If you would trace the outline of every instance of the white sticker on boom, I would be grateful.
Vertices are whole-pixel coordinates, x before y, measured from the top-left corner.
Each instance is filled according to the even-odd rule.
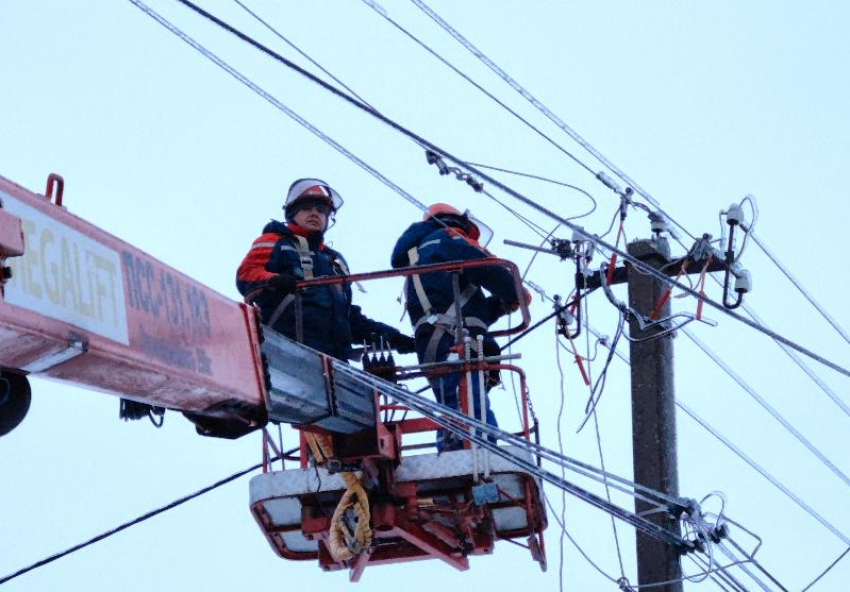
[[[16,199],[0,191],[3,207],[10,213],[21,218],[25,247],[24,256],[7,258],[7,263],[12,269],[12,278],[5,284],[5,298],[7,302],[128,345],[128,335],[122,270],[118,254],[111,249]]]

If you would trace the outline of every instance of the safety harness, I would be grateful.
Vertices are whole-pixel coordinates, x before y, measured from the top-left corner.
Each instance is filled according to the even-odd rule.
[[[424,314],[414,323],[414,335],[425,324],[435,327],[426,347],[422,361],[428,363],[436,361],[436,354],[440,340],[448,333],[455,331],[458,323],[457,310],[463,308],[475,294],[479,290],[479,286],[470,282],[466,288],[461,292],[459,306],[452,303],[446,311],[441,313],[436,311],[427,296],[419,274],[409,276]],[[474,327],[486,330],[489,326],[483,321],[475,317],[466,316],[461,319],[463,326],[469,328]],[[419,247],[412,247],[407,253],[410,265],[414,267],[419,263]],[[430,243],[423,243],[422,248]]]
[[[281,245],[280,250],[285,251],[292,251],[298,254],[299,267],[293,270],[294,275],[303,277],[304,281],[314,279],[314,264],[313,257],[315,253],[311,250],[307,238],[293,233],[290,238],[294,239],[295,245]],[[289,294],[281,300],[267,321],[268,326],[274,326],[284,312],[295,300],[295,294]],[[349,270],[344,261],[330,252],[326,252],[332,267],[342,275],[349,275]],[[334,288],[342,292],[343,288],[342,284],[335,284]]]

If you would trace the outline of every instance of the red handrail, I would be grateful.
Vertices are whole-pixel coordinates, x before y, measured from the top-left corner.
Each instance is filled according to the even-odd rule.
[[[504,259],[496,258],[479,259],[408,267],[400,269],[394,269],[354,274],[334,276],[325,276],[297,282],[297,290],[313,287],[324,286],[395,277],[402,277],[444,271],[462,271],[466,269],[491,266],[501,267],[509,271],[513,279],[520,306],[519,310],[522,316],[522,323],[512,328],[491,332],[492,337],[500,337],[515,334],[524,330],[530,325],[530,314],[523,293],[522,281],[518,268],[515,263]],[[250,292],[246,295],[245,300],[250,305],[263,289]]]

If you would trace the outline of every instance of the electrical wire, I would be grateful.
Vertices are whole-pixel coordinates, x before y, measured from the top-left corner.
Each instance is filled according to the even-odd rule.
[[[359,100],[373,109],[377,111],[375,107],[338,78],[309,55],[293,43],[281,33],[266,20],[261,17],[239,0],[234,0],[238,5],[277,37],[286,43],[293,49]],[[525,224],[540,236],[541,228],[509,207],[490,193],[489,197]],[[583,217],[590,214],[595,208],[595,202],[592,197],[581,189],[562,183],[555,181],[549,181],[551,182],[567,186],[575,189],[584,193],[593,201],[594,206],[589,213],[574,217],[573,218]],[[380,13],[379,9],[373,6]],[[368,0],[364,0],[367,4]],[[395,24],[390,18],[389,20]]]
[[[621,577],[625,577],[625,571],[619,537],[616,523],[613,517],[611,517],[611,522],[615,547],[617,554]],[[607,471],[604,458],[598,417],[595,408],[593,414],[597,446],[600,460],[600,467],[603,471]],[[605,484],[606,499],[613,504],[609,487],[606,478]]]
[[[846,373],[846,372],[847,371],[843,372]],[[132,1],[134,0],[130,0]],[[809,355],[808,353],[807,355]],[[834,367],[833,369],[835,369]],[[135,5],[135,2],[134,3]],[[138,4],[137,3],[137,5],[138,5]],[[196,47],[196,49],[197,49],[197,48]]]
[[[295,112],[216,55],[155,11],[140,0],[127,0],[212,62],[303,127],[374,177],[397,194],[423,212],[427,211],[427,207],[413,196],[391,181],[377,170],[358,157],[332,138]],[[230,27],[195,5],[182,0],[177,0],[211,19],[225,28]],[[300,72],[321,84],[327,85],[314,76],[278,54],[274,54]],[[376,113],[370,106],[366,108]]]
[[[712,574],[712,580],[726,592],[730,591],[724,586],[728,585],[733,592],[748,592],[750,591],[732,575],[725,571],[723,571]],[[709,569],[710,565],[705,558],[699,556],[689,555],[686,557],[704,569]],[[718,580],[722,581],[723,585],[719,583]]]
[[[754,556],[752,555],[747,556],[746,552],[736,543],[734,539],[730,537],[724,540],[730,544],[739,552],[749,559],[749,563],[750,563],[763,574],[775,585],[783,592],[788,592],[787,588],[779,582],[779,580],[774,576],[756,560]],[[726,544],[722,542],[717,545],[729,558],[734,560],[734,556],[726,552]],[[741,569],[747,573],[761,585],[760,580],[754,577],[744,565],[740,565]]]
[[[339,85],[344,88],[363,103],[371,106],[371,104],[341,80],[286,37],[277,29],[251,9],[240,0],[232,0],[239,6],[278,38],[333,80]]]
[[[806,592],[810,589],[821,579],[850,552],[850,547],[847,548],[821,573],[809,584],[800,591],[802,592]]]
[[[607,379],[608,371],[616,349],[617,344],[624,332],[625,315],[620,313],[617,327],[602,371],[597,378],[591,391],[585,409],[585,417],[577,429],[577,433],[581,431],[586,424],[588,420],[595,411],[603,393]]]
[[[758,576],[751,571],[747,565],[740,565],[739,569],[751,579],[765,592],[773,592]],[[727,556],[731,560],[737,560],[736,556],[726,547],[722,545],[718,545],[722,553]]]
[[[551,503],[548,496],[543,495],[546,504],[552,516],[559,525],[567,538],[589,564],[600,574],[607,579],[616,584],[617,580],[600,568],[596,562],[594,562],[567,530],[564,522],[559,522],[559,518],[557,513]]]
[[[850,418],[850,408],[805,362],[800,358],[798,354],[783,344],[776,341],[776,345],[782,349],[796,364],[842,411],[846,415]],[[743,303],[741,308],[757,322],[766,326],[764,322],[761,318],[752,308]],[[719,284],[720,281],[714,278]]]
[[[584,213],[566,218],[572,220],[583,218],[589,216],[594,213],[598,206],[596,199],[587,191],[577,186],[560,181],[534,174],[528,173],[477,163],[469,162],[470,165],[479,168],[487,169],[514,175],[533,179],[561,186],[574,190],[584,195],[591,201],[592,205],[591,209]]]
[[[142,515],[65,550],[45,558],[6,576],[0,578],[0,585],[73,553],[156,516],[177,507],[263,467],[264,462],[260,462],[248,468],[233,474],[172,502]],[[270,462],[274,462],[296,452],[299,448],[295,448],[279,456],[272,458]]]
[[[779,269],[794,286],[849,345],[850,343],[850,336],[847,332],[825,309],[768,247],[751,229],[745,235],[750,237],[753,241]]]
[[[601,163],[659,210],[664,216],[692,238],[696,239],[684,227],[662,209],[659,202],[647,191],[641,187],[624,172],[617,167],[574,130],[564,122],[541,102],[475,46],[421,0],[411,0],[419,9],[442,28],[460,44],[489,68],[500,78],[517,92],[552,122]],[[589,166],[582,163],[583,168],[598,177]]]
[[[850,539],[846,536],[787,487],[747,455],[739,448],[681,401],[677,400],[676,405],[696,422],[724,445],[737,456],[789,498],[797,505],[843,542],[850,545]],[[598,332],[588,324],[584,324],[586,328],[592,334],[599,336]],[[629,360],[617,351],[616,355],[626,364],[630,364]],[[606,347],[611,348],[607,343],[602,343]]]
[[[364,374],[344,363],[332,360],[333,370],[394,399],[427,417],[440,426],[515,464],[522,469],[590,504],[630,524],[647,535],[681,549],[690,549],[693,543],[621,507],[610,504],[604,499],[569,482],[500,446],[494,440],[500,440],[505,443],[528,451],[537,456],[582,475],[593,478],[601,473],[599,469],[557,453],[540,445],[470,417],[456,410],[414,395],[403,389],[378,377]],[[613,487],[638,499],[643,499],[660,510],[671,511],[670,504],[676,507],[685,507],[682,500],[631,482],[631,488]],[[617,482],[628,482],[621,477],[606,472],[607,478]],[[647,494],[668,503],[661,504],[646,497]]]
[[[549,239],[549,234],[544,228],[527,218],[523,216],[497,198],[490,192],[485,189],[481,192],[513,215],[545,242]]]
[[[678,399],[675,404],[711,434],[752,468],[788,497],[798,506],[820,523],[843,542],[850,545],[850,540],[840,531],[773,476],[754,461],[730,441]],[[604,341],[603,345],[613,352],[626,364],[630,364],[629,360],[617,350]],[[585,327],[590,333],[601,339],[601,335],[586,322]]]
[[[132,1],[133,0],[131,0],[131,1]],[[196,49],[197,49],[197,48],[196,47]]]
[[[615,520],[612,515],[611,520],[613,535],[620,573],[621,580],[626,580],[625,572],[617,527]],[[597,448],[600,460],[600,467],[603,472],[607,472],[605,464],[598,417],[595,406],[592,411],[595,429]],[[585,332],[585,342],[586,348],[585,357],[588,361],[587,369],[589,398],[593,399],[593,390],[590,385],[593,377],[592,366],[590,355],[590,334]],[[589,323],[590,317],[590,307],[587,301],[579,312],[579,314],[584,316],[584,322],[585,326]],[[610,489],[607,479],[604,482],[606,498],[610,504],[612,501]],[[611,362],[610,357],[605,364],[603,371],[603,375],[607,375],[608,368]],[[556,333],[556,340],[560,343]],[[598,341],[596,346],[598,349]]]
[[[737,456],[767,480],[796,504],[844,543],[850,545],[850,539],[846,536],[827,520],[807,504],[798,496],[766,470],[758,464],[718,431],[681,401],[676,401],[677,406],[723,444]]]
[[[559,403],[556,421],[556,431],[558,446],[558,452],[562,457],[564,454],[564,450],[562,430],[562,418],[565,406],[565,393],[564,382],[565,378],[561,362],[560,350],[556,347],[555,349],[556,363],[559,375]],[[563,528],[559,540],[559,590],[563,591],[564,548],[564,539],[565,531]],[[561,489],[561,503],[560,524],[565,524],[566,491]],[[560,466],[560,474],[562,479],[566,478],[565,471],[565,467]],[[556,343],[560,342],[557,331],[554,335]],[[610,504],[610,495],[608,499]]]
[[[545,317],[536,322],[521,333],[511,339],[504,347],[510,347],[518,341],[532,332],[545,324],[545,323],[573,305],[580,300],[585,298],[596,289],[595,287],[586,291],[583,295],[575,297],[573,300],[559,307]]]
[[[802,371],[841,409],[844,414],[850,417],[850,408],[818,375],[801,359],[797,353],[779,341],[774,340],[777,346],[781,348],[784,353],[789,356]],[[768,327],[761,317],[747,304],[742,304],[741,308],[756,322],[763,326]],[[712,275],[711,278],[718,286],[723,287],[723,282]],[[687,248],[680,240],[676,239],[678,243],[683,249],[688,250]]]
[[[737,374],[700,339],[691,331],[686,328],[681,331],[705,354],[710,358],[752,398],[791,434],[825,466],[850,488],[850,478],[843,472],[798,430],[780,413],[773,407],[756,391]]]
[[[726,315],[772,338],[781,342],[841,374],[850,377],[850,371],[820,355],[726,308],[715,300],[702,296],[694,290],[672,279],[622,250],[616,248],[502,183],[439,147],[330,84],[322,80],[196,5],[188,0],[176,0],[212,22],[336,95],[357,108],[364,111],[420,144],[440,154],[541,213],[565,225],[584,238],[597,243],[643,271],[697,298]],[[139,0],[128,0],[192,46],[249,87],[261,92],[264,97],[311,131],[316,128],[234,70],[186,35]],[[386,185],[397,188],[398,194],[420,207],[421,203],[389,181],[385,180]],[[369,172],[381,180],[386,178],[373,169]],[[340,152],[344,150],[338,143],[331,141],[331,145]],[[356,159],[364,169],[368,166],[362,160]]]
[[[503,108],[512,115],[580,166],[592,174],[596,174],[588,166],[549,136],[499,99],[451,63],[389,16],[385,9],[372,0],[362,0],[364,4],[370,7],[392,25],[438,60]]]

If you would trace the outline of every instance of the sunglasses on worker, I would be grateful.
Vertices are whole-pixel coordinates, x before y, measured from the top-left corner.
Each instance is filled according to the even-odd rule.
[[[297,211],[304,210],[314,210],[323,215],[328,216],[331,211],[331,207],[325,200],[303,200],[297,204]]]

